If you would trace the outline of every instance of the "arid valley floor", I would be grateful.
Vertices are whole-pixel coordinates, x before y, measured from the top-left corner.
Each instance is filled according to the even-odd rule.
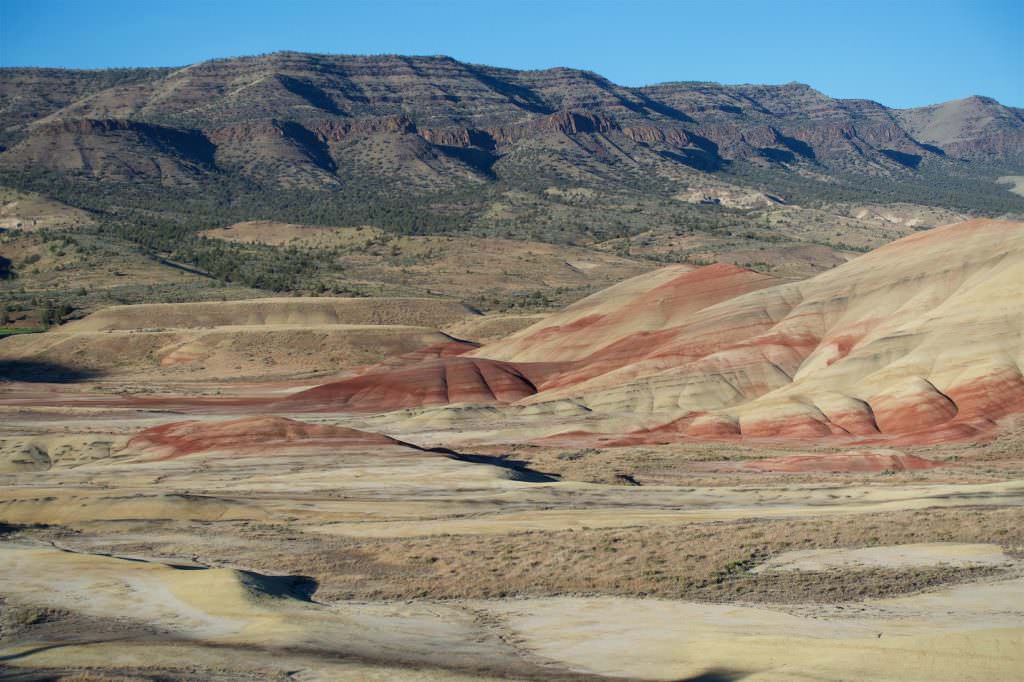
[[[780,279],[732,265],[672,265],[637,275],[550,315],[484,315],[445,299],[289,298],[111,307],[39,335],[11,336],[0,346],[0,619],[0,678],[17,680],[646,679],[659,680],[1010,680],[1024,671],[1024,223],[976,220],[915,233],[804,280]]]

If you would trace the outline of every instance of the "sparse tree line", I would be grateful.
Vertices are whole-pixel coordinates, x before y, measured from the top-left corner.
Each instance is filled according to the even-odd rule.
[[[737,166],[729,171],[740,182],[755,186],[764,191],[782,193],[790,202],[810,207],[846,202],[895,203],[911,203],[993,215],[1008,213],[1024,213],[1024,200],[996,184],[995,179],[1008,171],[1004,168],[996,166],[990,168],[971,163],[971,173],[963,172],[959,174],[945,173],[924,165],[914,173],[908,172],[894,176],[879,176],[853,172],[836,173],[834,181],[825,181],[778,172],[749,164]]]
[[[72,232],[38,232],[55,255],[73,249],[85,254],[96,253],[96,247],[77,235],[128,242],[145,255],[189,265],[222,282],[271,292],[356,293],[338,282],[345,280],[340,247],[244,244],[204,238],[199,232],[247,220],[268,219],[311,225],[346,226],[372,225],[394,236],[438,235],[516,238],[571,245],[603,246],[623,256],[637,257],[630,240],[641,233],[658,232],[679,236],[707,232],[717,237],[768,242],[785,241],[763,211],[683,203],[673,198],[685,185],[665,177],[640,173],[598,174],[598,167],[569,178],[559,168],[530,165],[541,160],[528,154],[498,162],[499,179],[489,183],[464,182],[439,192],[399,192],[384,179],[359,173],[357,168],[338,168],[344,182],[340,190],[282,189],[264,186],[238,175],[218,174],[204,179],[203,185],[159,187],[136,183],[99,182],[65,174],[37,170],[4,174],[6,183],[19,189],[38,192],[92,213],[98,224]],[[723,179],[764,188],[806,207],[861,200],[875,203],[911,201],[922,204],[972,209],[993,214],[1022,210],[1023,201],[978,174],[955,176],[925,168],[897,179],[849,173],[835,182],[825,182],[748,164],[734,164],[722,173]],[[527,299],[499,303],[515,310],[542,307],[546,301]],[[19,276],[14,264],[0,262],[0,280]],[[864,250],[838,240],[828,246],[849,250]],[[412,262],[393,248],[390,258]],[[581,187],[592,192],[560,195]],[[488,210],[495,205],[506,207],[494,215]],[[666,258],[647,254],[640,257],[658,261]]]
[[[39,311],[39,322],[44,328],[54,326],[63,322],[74,310],[73,306],[65,301],[49,298],[42,300],[33,297],[26,305],[7,300],[0,302],[0,326],[7,326],[12,324],[22,317],[19,313],[35,311]]]

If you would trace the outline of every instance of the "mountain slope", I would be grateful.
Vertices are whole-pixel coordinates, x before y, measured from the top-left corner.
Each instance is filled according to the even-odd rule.
[[[29,167],[83,174],[115,181],[192,183],[206,172],[213,170],[214,146],[201,132],[165,127],[132,120],[61,119],[36,126],[34,133],[2,156],[5,162]]]
[[[1019,151],[1019,142],[1013,132],[1024,123],[1024,118],[1019,110],[1003,106],[991,98],[975,96],[968,98],[915,109],[910,109],[898,112],[898,117],[907,131],[920,141],[942,149],[945,153],[964,158],[991,159],[1011,156]]]
[[[833,99],[805,85],[729,86],[705,83],[670,83],[640,88],[621,87],[593,73],[562,68],[539,71],[518,71],[461,63],[446,57],[365,57],[277,53],[271,55],[211,61],[177,69],[85,73],[24,69],[0,70],[0,110],[10,114],[4,132],[10,150],[0,156],[0,164],[9,169],[75,170],[98,180],[124,180],[124,169],[112,164],[67,164],[66,156],[101,144],[128,158],[141,149],[134,139],[128,144],[100,121],[140,122],[175,129],[178,136],[201,136],[216,148],[216,164],[202,169],[230,176],[243,175],[271,187],[333,188],[348,178],[373,177],[390,186],[411,179],[420,192],[443,189],[465,182],[504,180],[521,185],[523,175],[609,186],[630,184],[637,169],[673,182],[685,181],[695,171],[716,171],[738,163],[777,173],[826,178],[837,174],[902,175],[928,166],[945,177],[975,173],[960,160],[999,160],[1012,164],[1024,157],[1024,124],[1019,113],[984,97],[900,112],[870,101]],[[71,141],[76,149],[53,148],[55,129],[92,128],[99,137]],[[167,146],[148,136],[150,165],[159,165]],[[141,169],[131,180],[153,179]],[[572,172],[590,164],[590,172]]]

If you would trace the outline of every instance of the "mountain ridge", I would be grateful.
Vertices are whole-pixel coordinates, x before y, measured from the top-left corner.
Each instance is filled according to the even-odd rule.
[[[785,249],[824,245],[823,261],[811,252],[798,256],[812,272],[896,235],[890,230],[883,235],[856,215],[890,215],[878,206],[911,205],[962,217],[1024,215],[1024,201],[998,179],[1020,175],[1024,162],[1024,120],[1019,111],[981,97],[902,111],[868,100],[833,99],[805,84],[727,85],[687,82],[625,88],[596,73],[566,68],[526,71],[463,63],[447,57],[312,55],[286,52],[245,58],[214,60],[183,67],[92,72],[20,69],[0,70],[0,172],[12,190],[39,194],[97,215],[105,234],[143,245],[148,252],[194,264],[227,261],[223,245],[202,240],[202,231],[254,220],[326,226],[370,226],[390,234],[496,237],[602,248],[622,255],[637,247],[659,259],[716,259],[725,247],[739,264],[769,264]],[[311,282],[324,259],[307,253],[314,265],[292,259]],[[878,217],[878,227],[922,218]]]
[[[1020,128],[996,152],[1018,154],[1024,151],[1024,121],[1018,112],[984,96],[906,109],[889,108],[871,100],[832,98],[806,84],[794,82],[778,85],[728,85],[698,81],[674,81],[637,87],[620,86],[597,73],[563,67],[526,71],[463,63],[448,57],[323,55],[283,52],[264,56],[212,60],[182,67],[91,71],[15,67],[0,69],[0,109],[9,121],[3,135],[13,140],[30,133],[31,125],[50,118],[135,119],[171,126],[206,130],[241,121],[271,118],[301,121],[316,117],[367,118],[405,115],[422,128],[494,128],[520,123],[535,117],[573,111],[605,115],[620,125],[683,123],[698,127],[728,124],[741,128],[760,122],[784,123],[798,116],[817,122],[913,122],[915,129],[927,129],[930,110],[942,114],[966,102],[985,107],[984,115],[999,115],[1000,123]],[[57,78],[78,89],[61,97],[36,97],[29,76],[42,76],[49,84]],[[394,85],[407,83],[427,90],[395,92]],[[189,89],[215,98],[216,108],[206,98],[189,98]],[[273,98],[264,107],[251,103],[260,96]],[[29,98],[32,111],[20,111],[19,102]],[[930,135],[929,144],[954,140]]]
[[[445,54],[428,55],[391,53],[321,53],[286,50],[254,55],[239,55],[211,58],[188,64],[157,66],[125,66],[79,67],[22,65],[0,66],[0,73],[32,72],[55,74],[95,76],[133,72],[150,72],[155,75],[180,71],[204,64],[264,59],[270,57],[289,55],[314,58],[344,58],[375,59],[394,58],[448,61],[466,66],[513,73],[542,73],[558,71],[568,71],[591,75],[620,87],[631,89],[655,88],[661,86],[716,86],[725,88],[801,86],[835,100],[871,102],[891,110],[904,111],[927,108],[964,100],[977,99],[988,100],[1019,112],[1024,108],[1003,104],[998,99],[979,93],[973,93],[951,99],[904,107],[890,106],[870,97],[833,97],[809,83],[798,80],[773,83],[760,83],[752,81],[734,82],[694,79],[676,79],[646,82],[635,85],[620,84],[591,69],[561,65],[530,69],[521,69],[491,65],[480,62],[464,61]]]

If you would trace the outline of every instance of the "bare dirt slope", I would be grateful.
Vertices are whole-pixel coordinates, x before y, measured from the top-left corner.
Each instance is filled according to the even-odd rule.
[[[410,324],[437,327],[474,314],[471,310],[456,302],[440,299],[281,298],[239,301],[172,304],[145,304],[129,306],[114,306],[98,312],[83,320],[70,323],[61,329],[66,332],[172,328],[201,328],[221,326],[353,324],[357,325]]]
[[[1014,193],[1024,195],[1024,176],[1003,176],[997,179],[1000,185],[1009,185],[1009,190]]]
[[[454,343],[453,337],[436,330],[440,327],[480,317],[464,305],[451,301],[428,299],[375,299],[283,298],[223,302],[114,306],[41,334],[9,337],[0,344],[0,359],[14,378],[28,378],[34,365],[40,377],[78,374],[103,381],[159,377],[181,381],[247,380],[333,374],[425,348]],[[419,325],[394,324],[399,320],[408,320]]]
[[[678,326],[698,311],[747,292],[771,286],[778,282],[774,278],[733,266],[717,265],[698,269],[688,265],[676,265],[633,278],[586,298],[507,339],[491,344],[477,352],[477,356],[526,362],[553,362],[579,360],[634,335],[638,338]]]
[[[502,314],[498,313],[474,317],[469,317],[442,328],[445,332],[455,337],[482,344],[501,340],[520,330],[532,325],[545,318],[547,314]]]

